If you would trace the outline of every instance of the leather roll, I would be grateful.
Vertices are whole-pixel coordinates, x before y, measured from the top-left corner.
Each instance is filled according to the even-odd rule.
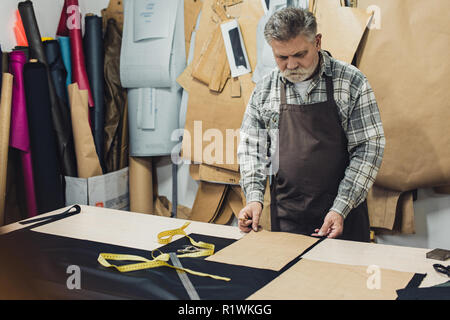
[[[2,75],[3,72],[3,53],[1,48],[1,44],[0,47],[0,71]],[[0,77],[0,90],[1,92],[2,84],[2,77]]]
[[[120,57],[122,36],[115,19],[108,19],[104,40],[104,48],[105,52],[104,63],[105,91],[105,126],[104,130],[105,138],[105,164],[108,172],[112,172],[120,169],[121,159],[123,158],[121,155],[125,154],[125,158],[128,158],[128,142],[122,139],[123,135],[129,130],[123,130],[124,127],[128,129],[128,124],[126,116],[127,100],[127,91],[121,86],[120,77]]]
[[[3,53],[1,48],[1,44],[0,47],[0,68],[2,74],[3,72]],[[1,92],[2,84],[2,79],[0,79],[0,90]],[[1,76],[0,78],[2,78]]]
[[[49,40],[44,42],[44,47],[48,62],[48,66],[51,77],[55,90],[57,96],[65,103],[66,107],[68,107],[68,98],[66,85],[66,79],[67,73],[64,64],[61,52],[60,47],[57,40]]]
[[[64,197],[64,191],[60,165],[58,161],[58,156],[57,139],[53,125],[52,116],[52,106],[49,91],[47,69],[45,64],[38,62],[30,62],[25,64],[24,69],[24,82],[30,137],[30,144],[32,155],[33,169],[35,184],[38,213],[45,213],[65,206]]]
[[[61,164],[63,174],[67,176],[77,176],[75,156],[71,124],[70,113],[64,101],[57,96],[53,82],[47,68],[46,67],[47,75],[48,91],[51,107],[51,112],[54,129],[56,133],[58,155],[57,159]],[[19,10],[23,23],[25,31],[30,48],[30,59],[36,59],[47,67],[48,63],[41,37],[34,13],[33,5],[31,1],[25,1],[18,4]]]
[[[2,73],[8,72],[9,56],[8,52],[3,52],[2,54],[1,52],[1,57],[0,57],[2,61],[1,64],[1,69]]]
[[[23,52],[25,55],[26,61],[29,61],[30,60],[29,55],[30,57],[29,51],[30,53],[30,48],[28,47],[21,46],[17,46],[13,48],[12,52],[19,51]]]
[[[24,66],[26,62],[26,57],[24,52],[20,51],[15,51],[10,53],[10,62],[9,66],[11,74],[14,76],[12,98],[11,122],[10,139],[10,146],[18,150],[20,154],[24,184],[26,202],[27,206],[28,218],[37,215],[37,204],[34,181],[34,176],[32,164],[32,157],[30,145],[30,138],[29,133],[25,94],[23,74]]]
[[[62,57],[66,72],[66,91],[68,86],[72,83],[72,78],[71,59],[70,42],[70,38],[68,37],[58,37],[58,42],[59,44]]]
[[[72,65],[72,82],[76,82],[78,85],[80,90],[88,90],[89,100],[89,106],[94,107],[94,102],[86,70],[81,31],[81,15],[79,11],[79,7],[78,0],[65,0],[62,10],[56,36],[69,36],[70,40]],[[68,22],[71,27],[67,26]]]
[[[41,38],[41,36],[36,19],[32,1],[26,0],[28,1],[19,2],[18,8],[22,21],[26,35],[30,50],[30,59],[36,59],[41,62],[47,64],[47,61],[43,44]]]
[[[102,18],[95,15],[86,15],[85,20],[85,33],[83,41],[85,55],[86,69],[94,101],[93,124],[93,136],[96,150],[103,172],[105,172],[104,159],[104,90],[104,56],[103,41]]]

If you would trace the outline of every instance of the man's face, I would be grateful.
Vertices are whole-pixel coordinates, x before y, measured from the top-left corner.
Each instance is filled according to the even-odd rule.
[[[319,59],[319,53],[321,46],[321,34],[317,34],[313,42],[303,35],[300,35],[288,41],[284,41],[272,40],[270,44],[277,64],[284,77],[285,77],[290,81],[295,83],[308,79],[314,72],[317,66]]]

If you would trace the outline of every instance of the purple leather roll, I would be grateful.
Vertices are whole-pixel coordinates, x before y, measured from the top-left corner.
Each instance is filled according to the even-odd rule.
[[[20,51],[15,51],[10,53],[9,58],[9,68],[10,72],[14,77],[13,83],[12,104],[11,116],[10,139],[10,146],[19,150],[20,150],[26,198],[27,205],[28,217],[34,216],[38,214],[34,183],[32,163],[32,158],[30,144],[27,113],[24,87],[23,74],[24,65],[26,62],[26,57],[24,52]]]

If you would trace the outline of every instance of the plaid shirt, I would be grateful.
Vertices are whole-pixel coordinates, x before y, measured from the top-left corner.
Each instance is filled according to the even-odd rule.
[[[263,202],[266,178],[268,174],[267,165],[270,161],[266,154],[273,154],[278,135],[269,132],[268,137],[265,141],[258,132],[266,130],[277,131],[278,127],[280,96],[280,86],[286,84],[286,98],[288,104],[310,104],[327,101],[325,75],[332,76],[334,89],[334,98],[338,107],[338,113],[348,141],[348,149],[350,160],[343,179],[339,184],[338,193],[330,210],[336,211],[345,218],[351,209],[355,208],[365,200],[368,192],[374,182],[381,163],[384,150],[385,138],[380,116],[374,93],[366,78],[356,67],[332,58],[326,52],[321,51],[321,64],[319,73],[312,81],[307,90],[305,102],[295,89],[293,84],[285,79],[277,68],[257,83],[247,106],[240,131],[240,141],[238,152],[241,176],[240,183],[248,203],[254,201]]]

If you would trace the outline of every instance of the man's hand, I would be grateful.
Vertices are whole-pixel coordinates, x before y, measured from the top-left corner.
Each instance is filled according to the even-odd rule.
[[[241,210],[238,216],[239,221],[238,226],[241,231],[248,232],[253,229],[254,231],[258,231],[258,226],[262,211],[262,204],[259,202],[251,202]]]
[[[325,216],[324,222],[321,228],[319,229],[315,229],[315,233],[312,234],[312,236],[326,236],[329,238],[335,238],[341,235],[343,231],[344,218],[339,214],[337,212],[331,211]]]

